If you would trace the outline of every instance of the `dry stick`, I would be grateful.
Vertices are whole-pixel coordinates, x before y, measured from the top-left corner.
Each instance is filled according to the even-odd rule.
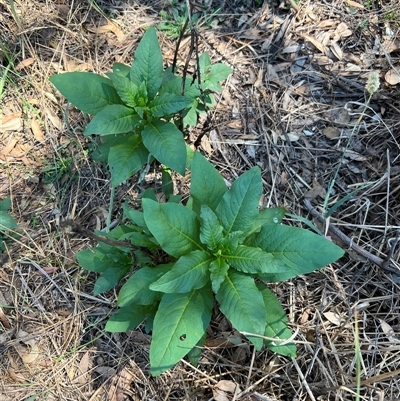
[[[348,237],[344,234],[336,227],[329,223],[328,231],[357,253],[383,269],[393,273],[399,274],[400,272],[399,270],[393,269],[387,266],[387,261],[377,256],[372,254],[363,248],[356,244]],[[308,199],[304,199],[304,204],[307,209],[311,214],[311,215],[317,219],[320,223],[325,224],[325,218],[313,207]]]

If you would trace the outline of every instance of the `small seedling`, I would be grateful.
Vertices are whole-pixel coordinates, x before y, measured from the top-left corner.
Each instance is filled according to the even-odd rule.
[[[103,139],[96,151],[96,159],[108,162],[111,175],[111,182],[114,187],[120,184],[137,172],[153,157],[165,165],[181,174],[185,173],[187,152],[183,134],[177,126],[181,111],[184,115],[184,126],[197,124],[197,114],[204,111],[204,102],[208,106],[213,104],[212,92],[221,90],[220,82],[229,76],[231,69],[223,64],[212,64],[207,54],[200,56],[200,87],[198,80],[187,76],[183,86],[183,78],[172,73],[170,67],[164,71],[162,56],[155,29],[149,28],[138,46],[131,66],[115,62],[112,72],[107,74],[107,78],[90,72],[71,72],[52,76],[50,80],[66,99],[82,111],[95,116],[85,129],[85,135],[99,135]]]
[[[95,294],[114,288],[126,275],[130,276],[119,291],[118,300],[119,310],[107,321],[106,330],[113,332],[124,332],[134,328],[144,321],[146,330],[152,333],[150,360],[152,375],[158,375],[174,366],[179,360],[204,343],[207,328],[211,320],[213,307],[216,305],[238,331],[245,335],[258,351],[264,346],[280,354],[292,357],[296,356],[296,346],[291,342],[285,343],[292,335],[287,325],[287,317],[278,299],[264,283],[280,282],[316,270],[344,255],[341,249],[323,237],[306,230],[280,224],[285,213],[284,208],[258,209],[262,189],[261,173],[259,167],[254,167],[239,177],[228,190],[223,178],[201,154],[195,152],[191,164],[190,200],[184,205],[173,197],[166,203],[159,203],[155,196],[148,192],[142,200],[142,212],[125,206],[124,211],[129,223],[113,230],[106,236],[117,241],[128,240],[126,245],[114,246],[101,242],[97,247],[79,252],[76,257],[83,268],[100,273],[95,285]]]

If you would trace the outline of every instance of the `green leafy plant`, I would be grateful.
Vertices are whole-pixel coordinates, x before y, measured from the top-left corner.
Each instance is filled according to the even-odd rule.
[[[8,212],[11,207],[11,202],[9,198],[0,201],[0,253],[4,252],[7,248],[7,242],[10,238],[16,236],[11,232],[18,227],[14,219]]]
[[[206,28],[211,27],[213,19],[217,18],[221,8],[219,7],[214,8],[210,7],[205,8],[201,11],[195,7],[192,8],[192,13],[190,17],[190,24],[188,19],[189,17],[186,1],[176,0],[171,0],[166,8],[160,11],[160,16],[162,20],[157,26],[158,30],[165,31],[167,35],[173,38],[177,38],[180,36],[183,29],[190,29],[190,25],[195,27],[199,30],[199,27]]]
[[[179,202],[179,198],[171,197],[167,203],[160,203],[150,191],[142,199],[142,211],[124,207],[127,224],[116,228],[106,235],[109,240],[120,241],[115,245],[101,241],[97,247],[79,252],[76,257],[83,268],[100,273],[95,285],[95,294],[114,288],[124,276],[129,275],[118,293],[118,311],[107,321],[106,330],[113,332],[124,332],[134,328],[145,320],[146,331],[152,331],[150,354],[151,373],[157,376],[172,367],[183,357],[204,343],[206,330],[212,317],[215,304],[237,330],[243,334],[259,351],[264,346],[280,354],[295,357],[297,347],[289,340],[292,334],[287,325],[287,317],[278,299],[264,283],[278,282],[311,272],[334,261],[343,255],[342,249],[323,237],[306,230],[280,224],[285,213],[284,208],[258,209],[259,201],[262,194],[261,169],[255,167],[244,173],[228,188],[222,176],[200,153],[195,152],[191,162],[191,176],[190,197],[185,205]]]
[[[95,116],[85,129],[85,136],[96,135],[101,136],[101,141],[95,152],[95,159],[108,162],[111,175],[111,183],[115,187],[137,172],[154,157],[160,162],[183,175],[186,168],[187,152],[183,134],[176,126],[182,111],[184,125],[195,125],[197,121],[197,114],[203,112],[205,107],[213,104],[212,92],[221,90],[220,82],[229,76],[231,69],[223,64],[212,64],[207,54],[200,56],[200,83],[192,77],[181,77],[172,73],[170,67],[164,71],[162,55],[155,29],[149,28],[138,46],[131,66],[115,63],[112,71],[106,77],[88,72],[70,72],[52,76],[50,80],[66,99],[83,112]]]

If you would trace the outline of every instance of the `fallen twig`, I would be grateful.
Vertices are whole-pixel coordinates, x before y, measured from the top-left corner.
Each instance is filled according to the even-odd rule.
[[[358,254],[364,257],[371,262],[375,264],[385,270],[392,273],[400,274],[399,270],[389,267],[387,258],[383,259],[369,252],[360,246],[356,244],[347,236],[338,229],[338,228],[331,224],[329,224],[328,229],[329,233],[336,237],[351,249],[355,251]],[[311,204],[311,202],[307,199],[304,200],[304,205],[314,218],[316,218],[320,223],[325,224],[326,220]]]

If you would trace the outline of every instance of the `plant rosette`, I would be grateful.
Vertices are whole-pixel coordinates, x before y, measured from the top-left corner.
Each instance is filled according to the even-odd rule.
[[[107,162],[111,173],[111,184],[115,187],[131,177],[153,158],[181,174],[185,173],[187,162],[186,146],[183,134],[177,126],[182,112],[184,126],[197,124],[198,114],[205,112],[206,108],[214,105],[213,92],[222,91],[220,82],[227,78],[231,72],[231,68],[221,63],[212,64],[208,53],[202,54],[199,58],[199,68],[200,82],[188,76],[184,78],[172,73],[170,68],[164,70],[162,55],[155,29],[151,27],[146,32],[135,51],[134,60],[131,66],[119,63],[113,64],[113,71],[104,76],[89,72],[69,72],[51,76],[50,81],[68,101],[83,112],[94,116],[83,132],[87,136],[100,136],[101,140],[94,154],[94,158],[99,161]]]
[[[100,243],[98,247],[79,252],[76,257],[83,268],[101,273],[94,288],[97,293],[113,288],[125,275],[131,274],[119,291],[118,300],[119,309],[107,322],[106,331],[123,332],[135,328],[144,321],[146,330],[152,332],[150,351],[151,374],[158,375],[171,368],[186,355],[193,361],[195,352],[204,343],[206,330],[211,320],[215,303],[237,331],[243,333],[258,351],[264,346],[277,353],[292,357],[296,356],[296,346],[290,339],[292,335],[285,312],[276,296],[268,288],[266,283],[279,282],[314,271],[340,258],[344,253],[342,249],[323,237],[304,229],[280,224],[286,211],[282,208],[258,209],[259,201],[262,194],[261,169],[255,167],[244,173],[228,188],[222,176],[200,153],[195,152],[191,164],[191,178],[190,197],[186,205],[179,203],[179,198],[171,196],[168,202],[160,203],[148,191],[142,199],[143,212],[125,207],[125,215],[130,224],[116,228],[108,235],[116,239],[129,239],[135,250]],[[167,257],[166,263],[156,264],[161,250]]]

